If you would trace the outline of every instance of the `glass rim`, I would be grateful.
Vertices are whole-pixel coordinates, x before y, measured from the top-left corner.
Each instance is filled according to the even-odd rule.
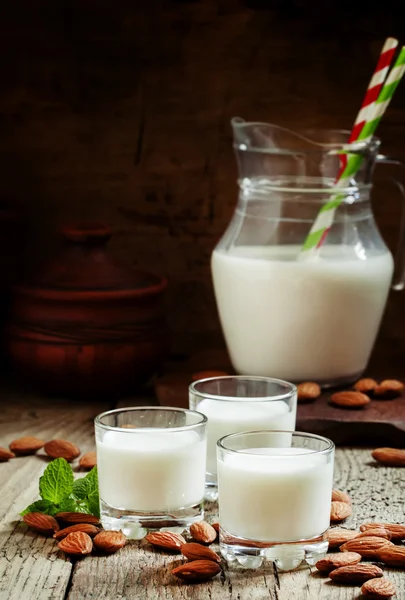
[[[254,434],[264,434],[268,433],[277,434],[292,434],[292,436],[322,441],[327,443],[327,447],[321,450],[314,450],[309,454],[328,454],[335,449],[335,445],[333,441],[328,438],[315,434],[300,431],[286,430],[257,430],[255,431],[248,431],[229,434],[220,438],[217,442],[217,447],[229,453],[246,455],[251,456],[267,456],[262,454],[251,452],[248,448],[240,450],[236,450],[225,446],[224,443],[227,439],[242,436]],[[304,452],[302,453],[295,453],[288,458],[294,458],[298,456],[307,456],[309,452]],[[272,457],[278,457],[275,453]]]
[[[140,433],[162,431],[167,431],[168,433],[186,431],[198,428],[207,423],[208,419],[203,413],[194,410],[178,407],[143,406],[137,407],[129,407],[110,410],[99,414],[94,419],[94,425],[108,431],[114,431],[122,433],[130,433],[135,434]],[[201,418],[198,422],[176,427],[123,427],[107,425],[100,421],[103,417],[126,412],[137,412],[142,411],[150,411],[179,412],[188,414],[197,415]]]
[[[297,386],[290,382],[281,379],[257,376],[229,375],[224,376],[211,377],[201,379],[191,383],[189,386],[189,393],[191,392],[202,399],[207,399],[216,401],[233,402],[270,402],[284,400],[294,397],[297,393]],[[233,379],[251,381],[263,381],[269,383],[283,384],[289,386],[290,390],[287,392],[281,394],[269,396],[249,397],[239,397],[208,393],[204,393],[194,388],[198,384],[212,381],[231,380]]]

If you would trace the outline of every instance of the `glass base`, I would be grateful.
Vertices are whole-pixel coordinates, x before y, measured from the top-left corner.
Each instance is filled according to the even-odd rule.
[[[322,389],[337,388],[350,386],[360,379],[364,372],[364,369],[359,372],[355,374],[338,378],[323,381],[321,380],[318,382]],[[314,381],[318,381],[316,378]],[[299,383],[301,382],[296,382]]]
[[[212,502],[216,502],[218,498],[218,488],[216,482],[206,480],[205,492],[204,499],[207,501]]]
[[[227,561],[231,565],[236,562],[244,568],[256,569],[262,566],[264,561],[270,561],[281,571],[290,571],[302,567],[315,565],[315,563],[326,555],[328,548],[328,543],[323,534],[315,538],[307,540],[300,540],[296,542],[266,542],[250,540],[233,536],[221,528],[220,531],[220,550],[222,555]]]
[[[197,504],[168,512],[149,512],[118,509],[109,505],[100,499],[100,516],[103,527],[107,530],[122,530],[125,535],[131,539],[142,539],[146,534],[149,529],[180,532],[187,528],[192,524],[204,520],[204,510],[203,501]]]

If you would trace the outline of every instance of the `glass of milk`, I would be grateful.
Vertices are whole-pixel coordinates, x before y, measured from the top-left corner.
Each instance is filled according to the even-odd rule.
[[[206,416],[197,412],[178,408],[136,407],[109,411],[96,416],[95,424],[101,520],[105,529],[121,529],[133,537],[143,537],[143,528],[169,528],[184,527],[203,518],[203,503],[205,483],[206,455]]]
[[[189,405],[192,410],[197,410],[202,413],[208,418],[207,427],[207,451],[206,500],[213,500],[217,499],[217,469],[216,446],[219,439],[226,435],[237,432],[258,430],[264,427],[274,430],[294,430],[296,422],[297,392],[295,385],[285,381],[261,377],[235,376],[225,376],[199,380],[191,384],[189,388]],[[282,440],[282,436],[273,438],[275,443],[280,444]]]
[[[239,165],[239,199],[232,220],[212,255],[211,268],[219,316],[232,363],[237,373],[281,378],[290,381],[317,381],[325,387],[349,383],[361,376],[367,365],[381,322],[393,274],[393,259],[377,228],[370,200],[373,173],[376,163],[386,160],[379,152],[379,139],[348,145],[349,132],[329,130],[294,132],[271,124],[246,122],[241,119],[233,119],[234,147]],[[335,182],[341,166],[341,150],[364,156],[361,168],[339,192],[342,201],[335,214],[333,224],[318,253],[304,259],[301,249],[319,211],[336,193]],[[405,268],[405,239],[399,241],[397,272],[394,281],[394,289],[403,289]]]
[[[257,568],[266,560],[274,561],[281,570],[291,570],[305,562],[312,565],[327,552],[328,544],[323,535],[330,525],[330,517],[334,456],[334,445],[332,441],[316,435],[290,431],[279,432],[263,430],[233,434],[220,439],[217,445],[220,539],[221,552],[228,562],[237,562],[248,568]]]

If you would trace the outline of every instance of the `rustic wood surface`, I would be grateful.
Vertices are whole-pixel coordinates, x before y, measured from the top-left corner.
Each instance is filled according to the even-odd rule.
[[[18,513],[37,497],[38,478],[48,462],[39,452],[38,456],[17,458],[0,465],[0,600],[131,600],[138,597],[147,600],[199,600],[203,598],[214,600],[290,600],[294,597],[298,600],[351,600],[359,597],[359,587],[333,585],[313,569],[308,568],[292,573],[277,573],[271,566],[255,571],[229,569],[224,564],[224,575],[210,582],[191,586],[175,581],[170,574],[171,568],[180,561],[178,557],[157,552],[143,542],[131,542],[117,554],[109,556],[90,556],[73,563],[56,549],[54,541],[31,532],[19,520]],[[13,439],[27,433],[45,438],[62,437],[76,442],[84,452],[94,448],[92,419],[99,411],[110,408],[102,404],[87,405],[46,400],[32,395],[3,391],[0,424],[0,445],[6,445]],[[338,448],[336,452],[335,471],[335,486],[349,492],[353,500],[353,515],[345,522],[346,527],[353,528],[368,520],[404,522],[403,488],[404,470],[379,466],[371,460],[369,449]],[[387,574],[396,583],[398,600],[405,600],[405,571],[386,569]],[[216,521],[216,505],[208,505],[208,520]],[[142,402],[141,397],[122,401],[121,406]]]

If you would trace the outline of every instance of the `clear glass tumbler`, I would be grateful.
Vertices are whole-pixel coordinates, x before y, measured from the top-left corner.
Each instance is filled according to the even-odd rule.
[[[334,458],[334,445],[332,441],[316,435],[298,432],[255,431],[230,435],[219,440],[217,447],[219,500],[220,546],[222,555],[230,562],[238,561],[243,567],[258,568],[265,559],[272,561],[282,570],[290,570],[297,567],[304,561],[312,565],[327,552],[328,544],[323,534],[329,528]]]
[[[217,469],[216,446],[219,439],[228,434],[246,431],[252,431],[265,428],[275,430],[294,430],[296,425],[297,390],[294,385],[285,381],[263,377],[232,376],[202,379],[191,384],[189,390],[189,405],[192,410],[197,410],[202,413],[208,418],[207,429],[207,455],[206,500],[217,500]]]
[[[100,414],[95,420],[101,518],[104,528],[134,531],[138,528],[162,528],[185,527],[204,518],[203,506],[206,460],[206,417],[198,412],[176,408],[139,407],[114,410]]]

